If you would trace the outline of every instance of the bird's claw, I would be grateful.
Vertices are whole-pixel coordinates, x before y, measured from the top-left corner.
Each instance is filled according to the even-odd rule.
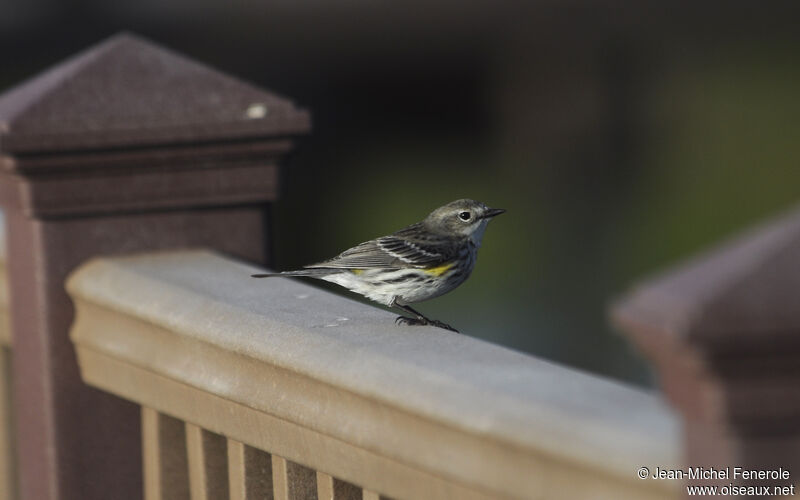
[[[451,326],[447,324],[437,320],[428,320],[424,318],[416,318],[404,316],[398,316],[395,321],[396,324],[409,325],[429,325],[445,329],[457,333],[461,333]]]
[[[431,320],[430,323],[431,325],[444,329],[457,333],[461,333],[458,330],[451,326],[447,324],[437,320]]]
[[[420,318],[415,318],[404,316],[400,316],[396,318],[395,323],[401,325],[424,325],[429,324],[427,320]]]

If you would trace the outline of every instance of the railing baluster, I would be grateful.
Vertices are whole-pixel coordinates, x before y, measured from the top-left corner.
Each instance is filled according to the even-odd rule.
[[[272,455],[272,468],[275,500],[317,500],[317,484],[315,471],[301,465],[294,463],[276,455]]]
[[[316,475],[317,481],[317,495],[319,500],[361,500],[362,493],[360,488],[350,483],[334,478],[327,474],[317,471]]]
[[[289,500],[289,493],[287,473],[287,461],[281,457],[275,455],[271,455],[274,495],[274,500]]]
[[[186,432],[190,491],[192,500],[208,500],[227,499],[229,494],[227,456],[226,442],[224,437],[208,431],[190,423],[186,423]]]
[[[184,425],[181,421],[159,413],[154,409],[143,407],[141,412],[144,486],[144,496],[146,500],[186,500],[190,499]]]
[[[269,454],[228,438],[227,446],[228,456],[228,470],[230,493],[230,500],[273,500],[273,483],[271,459]]]
[[[371,491],[367,490],[363,490],[362,499],[363,500],[380,500],[380,496],[378,493]]]
[[[317,488],[317,494],[318,500],[334,500],[334,478],[327,474],[318,471],[316,472]]]

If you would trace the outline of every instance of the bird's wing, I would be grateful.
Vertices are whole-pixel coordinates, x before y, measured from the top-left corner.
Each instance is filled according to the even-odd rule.
[[[385,268],[400,267],[395,258],[381,249],[376,240],[371,240],[360,244],[345,251],[333,258],[316,264],[305,266],[307,268],[330,268],[353,269],[378,268]]]
[[[365,242],[347,250],[332,259],[305,267],[310,268],[333,268],[354,269],[415,267],[422,268],[438,265],[452,259],[452,252],[442,245],[436,245],[431,242],[425,242],[406,238],[400,231],[392,235],[386,236]]]
[[[392,235],[378,239],[378,245],[383,251],[402,262],[407,266],[418,267],[427,267],[440,264],[446,261],[451,260],[453,252],[448,248],[442,245],[437,245],[430,242],[409,239]]]

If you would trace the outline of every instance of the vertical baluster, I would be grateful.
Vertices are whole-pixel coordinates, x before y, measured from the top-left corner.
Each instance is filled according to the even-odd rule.
[[[317,496],[319,500],[360,500],[362,497],[361,489],[350,483],[334,478],[327,474],[318,471],[316,472],[317,486]]]
[[[317,490],[317,494],[318,500],[334,500],[334,478],[331,476],[318,471],[316,472]]]
[[[155,410],[143,407],[141,411],[144,490],[146,500],[189,500],[189,486],[185,435],[183,422],[173,418],[159,413]]]
[[[362,499],[365,500],[380,500],[380,496],[378,493],[371,491],[367,490],[363,490]]]
[[[289,500],[289,490],[287,482],[287,461],[281,457],[272,454],[271,458],[273,479],[274,496],[274,500]]]
[[[273,477],[271,459],[270,454],[251,447],[234,440],[228,439],[227,443],[229,484],[230,488],[230,500],[273,500]]]
[[[272,466],[275,500],[317,500],[317,484],[315,471],[298,464],[286,460],[273,454],[272,459]]]
[[[186,441],[188,457],[189,479],[191,496],[191,500],[224,500],[228,498],[229,490],[228,480],[227,449],[225,437],[210,432],[190,423],[186,423]]]

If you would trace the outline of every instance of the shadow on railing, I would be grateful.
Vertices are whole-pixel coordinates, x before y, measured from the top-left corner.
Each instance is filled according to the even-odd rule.
[[[679,485],[671,482],[638,480],[634,471],[643,464],[677,464],[679,439],[675,419],[655,395],[471,338],[430,327],[409,328],[394,325],[391,314],[291,280],[259,281],[248,279],[255,268],[209,252],[191,251],[94,259],[72,274],[67,286],[77,308],[72,334],[85,382],[141,405],[146,498],[152,499],[201,498],[379,498],[676,498]]]

